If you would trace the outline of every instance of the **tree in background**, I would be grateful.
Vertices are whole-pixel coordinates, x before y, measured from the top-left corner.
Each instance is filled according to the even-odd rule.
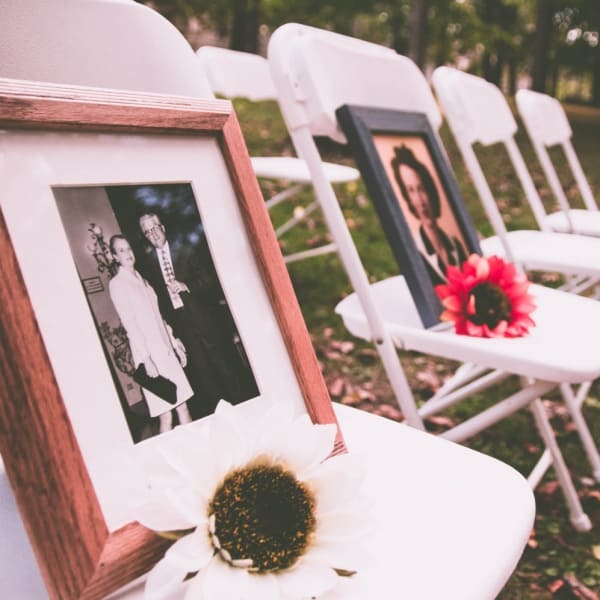
[[[551,58],[550,55],[553,44],[553,19],[554,15],[553,0],[537,0],[537,6],[535,24],[535,32],[533,50],[533,61],[531,71],[532,89],[541,92],[545,92]]]
[[[428,19],[429,5],[429,0],[413,0],[410,13],[409,24],[409,57],[423,70],[425,66],[426,50],[426,36]]]
[[[323,28],[390,46],[400,53],[411,57],[422,70],[442,64],[456,64],[482,76],[513,94],[516,90],[518,75],[531,75],[532,88],[559,96],[575,95],[600,105],[600,0],[343,0],[219,0],[140,0],[158,10],[181,30],[195,47],[202,43],[213,43],[244,51],[264,53],[266,40],[272,31],[286,22],[298,22]],[[212,33],[214,38],[194,38],[190,33],[191,22],[204,33]],[[575,83],[568,87],[567,82],[579,82],[579,89]]]

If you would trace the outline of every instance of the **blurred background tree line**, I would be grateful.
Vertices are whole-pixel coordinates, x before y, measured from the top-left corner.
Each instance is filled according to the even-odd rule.
[[[564,100],[600,105],[600,0],[292,0],[148,0],[143,2],[155,8],[179,28],[195,48],[205,44],[219,45],[243,51],[265,54],[270,33],[286,22],[297,22],[324,28],[389,46],[410,57],[426,72],[441,64],[452,64],[484,77],[512,95],[519,86],[545,92]]]

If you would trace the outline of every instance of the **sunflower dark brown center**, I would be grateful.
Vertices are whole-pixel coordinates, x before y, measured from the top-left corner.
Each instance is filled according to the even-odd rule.
[[[500,321],[504,320],[509,321],[512,313],[512,307],[509,299],[501,287],[496,284],[485,282],[472,288],[469,294],[469,298],[474,297],[475,314],[469,317],[472,322],[478,325],[486,324],[490,329],[494,329]]]
[[[209,514],[215,514],[215,532],[221,546],[230,554],[232,559],[253,559],[253,569],[260,573],[279,571],[291,567],[306,550],[316,525],[314,496],[290,471],[278,465],[262,464],[252,464],[230,473],[217,490],[209,506]]]

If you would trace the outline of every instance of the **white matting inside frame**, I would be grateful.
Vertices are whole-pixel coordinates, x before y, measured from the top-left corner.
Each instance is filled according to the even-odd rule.
[[[102,348],[75,266],[53,192],[55,186],[86,186],[135,185],[189,182],[192,186],[215,266],[262,396],[273,397],[292,403],[299,413],[305,410],[304,401],[272,308],[256,265],[224,159],[216,140],[208,136],[139,135],[54,132],[3,131],[0,137],[0,203],[59,387],[108,527],[113,530],[132,520],[130,502],[141,494],[145,479],[139,461],[145,448],[160,443],[161,435],[134,445],[131,438]],[[251,410],[258,398],[238,406],[242,410]],[[186,427],[204,426],[202,420]]]

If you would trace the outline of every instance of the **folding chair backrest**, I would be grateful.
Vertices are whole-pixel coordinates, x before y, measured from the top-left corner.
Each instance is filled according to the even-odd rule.
[[[507,101],[500,90],[494,85],[479,77],[448,67],[438,67],[433,74],[433,85],[450,127],[455,137],[479,195],[489,215],[497,209],[494,198],[473,148],[474,143],[486,145],[501,143],[506,147],[508,154],[529,202],[540,229],[546,231],[550,229],[546,222],[547,215],[533,181],[514,138],[518,128]],[[493,226],[500,236],[499,225],[490,218]]]
[[[564,190],[548,152],[547,148],[558,145],[562,147],[583,199],[585,205],[588,210],[599,210],[572,144],[572,131],[566,114],[561,104],[557,99],[545,94],[528,90],[518,90],[515,98],[518,110],[552,190],[562,209],[568,211],[569,205]]]
[[[336,109],[345,104],[360,105],[401,110],[417,110],[426,113],[435,130],[441,123],[441,116],[434,99],[417,66],[409,59],[388,48],[346,36],[297,24],[288,24],[278,29],[269,46],[269,60],[276,83],[282,108],[290,130],[307,124],[313,136],[325,136],[342,143],[346,141],[335,116]],[[286,51],[285,44],[290,43],[293,47]],[[398,75],[400,69],[405,73],[404,77]],[[272,60],[275,54],[277,61]]]
[[[412,60],[384,47],[341,35],[296,24],[288,24],[278,29],[269,46],[269,60],[277,87],[281,106],[290,131],[306,126],[313,135],[324,135],[340,142],[346,141],[337,123],[335,112],[342,105],[349,104],[392,109],[425,112],[436,134],[442,124],[442,116],[427,80]],[[483,202],[488,218],[503,244],[508,258],[514,260],[506,238],[506,229],[498,208],[489,192],[491,201]]]
[[[423,427],[412,394],[399,364],[394,344],[385,328],[375,306],[369,281],[345,221],[332,187],[326,179],[319,154],[313,136],[327,136],[339,142],[346,141],[336,119],[335,110],[345,104],[425,112],[436,130],[441,122],[441,116],[429,87],[415,64],[407,58],[397,55],[393,50],[342,35],[297,24],[287,24],[276,30],[269,43],[268,58],[278,95],[280,105],[298,155],[306,161],[311,172],[315,190],[344,266],[356,291],[369,324],[369,329],[408,424]]]
[[[212,93],[207,81],[197,67],[197,60],[192,49],[182,35],[163,17],[149,8],[132,0],[55,0],[49,3],[37,0],[2,0],[0,23],[0,77],[143,91],[153,93],[166,93],[211,98]],[[194,72],[198,73],[197,77],[189,77]]]
[[[213,92],[228,98],[241,97],[252,101],[277,100],[277,94],[271,76],[267,60],[260,55],[211,46],[201,46],[196,53],[204,69],[210,83]]]

